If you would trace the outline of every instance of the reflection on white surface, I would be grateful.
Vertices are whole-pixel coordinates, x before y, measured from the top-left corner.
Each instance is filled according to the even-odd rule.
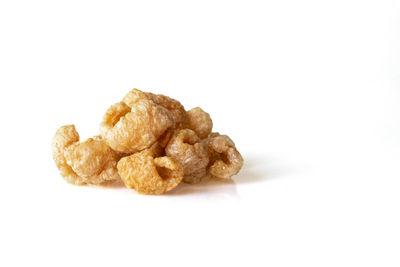
[[[156,198],[165,198],[177,200],[182,198],[194,200],[240,200],[241,198],[238,192],[238,187],[253,184],[263,183],[269,180],[283,175],[287,172],[287,168],[279,168],[276,161],[263,155],[244,155],[245,160],[243,168],[238,175],[236,175],[231,179],[222,179],[212,178],[209,176],[205,177],[199,184],[190,184],[182,183],[176,188],[161,196],[143,196],[144,197],[153,199]],[[122,182],[119,182],[108,186],[102,189],[119,190],[124,191],[124,193],[131,194],[137,196],[142,196],[132,190],[126,188]]]
[[[181,198],[202,199],[200,200],[209,199],[213,200],[220,199],[230,199],[239,200],[240,198],[239,194],[238,194],[235,182],[231,179],[227,180],[218,179],[207,177],[205,177],[200,183],[196,184],[190,184],[182,183],[174,189],[160,196],[143,195],[142,197],[151,198],[172,198],[174,199]],[[114,184],[103,188],[103,189],[118,190],[124,191],[126,193],[131,194],[137,196],[142,196],[138,194],[133,190],[126,188],[122,182],[118,182]]]
[[[171,191],[164,196],[180,196],[189,195],[201,199],[235,199],[239,200],[240,198],[239,194],[238,194],[235,182],[231,179],[227,180],[217,179],[206,177],[198,184],[189,184],[181,183],[178,187]]]

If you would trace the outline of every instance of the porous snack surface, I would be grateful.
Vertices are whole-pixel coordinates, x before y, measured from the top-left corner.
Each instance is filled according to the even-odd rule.
[[[222,179],[229,179],[240,171],[243,165],[243,159],[232,140],[228,136],[212,132],[213,123],[210,115],[199,107],[186,111],[184,107],[178,100],[162,95],[133,89],[124,96],[121,102],[113,104],[106,112],[100,125],[100,135],[81,141],[74,125],[66,125],[59,128],[54,135],[52,142],[52,148],[53,158],[63,178],[71,184],[80,185],[88,184],[97,185],[106,185],[115,181],[122,180],[126,187],[135,190],[141,194],[148,194],[159,195],[174,189],[182,182],[193,184],[200,182],[206,175]]]

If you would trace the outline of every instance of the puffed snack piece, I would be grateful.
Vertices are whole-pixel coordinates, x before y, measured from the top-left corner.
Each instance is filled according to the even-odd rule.
[[[53,158],[63,178],[69,183],[78,185],[89,184],[98,185],[113,182],[120,179],[116,165],[121,156],[120,154],[114,151],[97,136],[93,137],[81,142],[79,140],[79,135],[76,130],[74,125],[67,125],[59,128],[55,134],[52,143]]]
[[[122,102],[126,103],[129,107],[133,107],[136,102],[141,99],[146,99],[150,100],[159,105],[165,108],[171,112],[172,117],[174,121],[174,128],[179,127],[185,122],[186,112],[182,104],[178,101],[174,99],[164,95],[159,94],[155,94],[148,92],[144,92],[138,89],[134,88],[124,96]]]
[[[199,107],[197,107],[187,111],[186,115],[185,128],[191,129],[192,130],[202,139],[206,138],[212,132],[213,124],[212,120],[209,114],[203,110]]]
[[[141,194],[148,194],[159,195],[171,190],[177,186],[183,180],[183,168],[180,163],[167,156],[157,157],[155,150],[151,149],[147,149],[130,156],[122,158],[117,165],[118,171],[122,180],[127,187],[135,190]]]
[[[203,140],[206,145],[207,146],[210,158],[209,167],[208,172],[213,176],[219,178],[226,179],[230,179],[231,177],[239,172],[243,165],[244,161],[241,155],[235,146],[234,142],[226,135],[221,135],[218,133],[212,133],[208,138]]]
[[[125,153],[134,153],[148,148],[158,140],[158,138],[162,136],[166,130],[172,126],[174,122],[170,112],[162,106],[158,105],[151,101],[146,99],[138,99],[132,107],[123,102],[119,102],[110,107],[107,111],[100,126],[100,131],[101,135],[109,146],[114,150]]]
[[[202,143],[200,139],[193,130],[188,129],[184,129],[176,132],[169,142],[165,149],[166,155],[171,157],[181,163],[184,169],[184,182],[192,184],[200,182],[202,178],[206,175],[206,168],[209,162],[209,158],[207,148],[204,143]]]

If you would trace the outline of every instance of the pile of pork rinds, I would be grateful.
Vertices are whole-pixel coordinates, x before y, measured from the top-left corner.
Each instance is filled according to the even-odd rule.
[[[234,142],[226,135],[221,135],[212,131],[213,123],[209,114],[198,107],[186,111],[180,102],[167,96],[143,92],[137,89],[133,89],[119,102],[111,106],[106,112],[100,125],[100,134],[81,142],[74,125],[61,126],[56,132],[52,141],[53,158],[61,174],[66,181],[72,184],[79,185],[89,184],[96,185],[105,185],[121,180],[129,188],[133,189],[142,194],[162,194],[175,188],[182,182],[193,184],[200,182],[206,176],[222,179],[229,179],[240,171],[243,164],[243,158],[236,148]]]

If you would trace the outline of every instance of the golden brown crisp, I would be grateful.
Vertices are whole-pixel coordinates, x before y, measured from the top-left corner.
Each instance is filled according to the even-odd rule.
[[[121,159],[118,163],[117,167],[122,180],[128,188],[134,189],[141,194],[156,194],[154,195],[162,194],[175,188],[183,179],[183,168],[178,162],[169,157],[155,157],[154,152],[149,149],[142,151]]]
[[[183,181],[191,184],[200,182],[202,178],[206,175],[206,168],[209,162],[209,158],[206,146],[202,143],[200,139],[195,133],[195,132],[189,129],[182,129],[184,130],[177,131],[172,138],[165,149],[166,155],[171,157],[181,163],[184,169],[184,177]]]
[[[172,126],[174,122],[169,111],[161,106],[147,99],[138,99],[131,108],[123,102],[120,102],[110,107],[107,111],[100,126],[101,135],[110,147],[117,151],[127,153],[134,153],[148,148],[158,140],[166,130]]]
[[[84,179],[78,176],[67,163],[64,154],[65,148],[78,141],[79,141],[79,135],[76,130],[74,125],[67,125],[59,128],[56,132],[53,138],[52,143],[52,150],[53,158],[63,178],[69,183],[74,184],[80,185],[85,183]]]
[[[197,107],[187,111],[186,116],[185,127],[192,130],[202,139],[206,138],[211,132],[213,127],[213,123],[209,114],[201,109],[200,107]]]
[[[170,111],[174,122],[174,127],[181,125],[185,120],[186,113],[184,108],[182,104],[178,101],[167,96],[159,94],[157,96],[156,94],[143,92],[135,88],[126,94],[122,101],[128,105],[129,107],[133,107],[136,102],[141,99],[147,99],[153,101],[154,103],[163,107]]]
[[[118,153],[114,151],[98,137],[90,138],[82,142],[79,142],[79,136],[74,126],[75,125],[68,125],[59,128],[54,136],[52,144],[53,152],[53,157],[62,176],[70,183],[79,185],[84,184],[101,184],[114,181],[119,180],[119,177],[116,165],[121,156]]]
[[[125,95],[122,101],[111,106],[106,112],[100,125],[100,134],[81,142],[74,125],[63,126],[57,130],[52,142],[53,158],[64,179],[73,184],[103,184],[118,180],[122,180],[128,188],[132,188],[142,194],[162,194],[174,188],[182,181],[193,184],[199,182],[208,174],[219,178],[228,179],[239,172],[243,164],[243,159],[232,140],[227,136],[212,132],[213,124],[210,114],[198,107],[192,109],[186,112],[182,104],[178,101],[167,96],[133,89]]]
[[[149,100],[148,94],[138,89],[134,88],[125,95],[122,101],[123,102],[128,106],[131,107],[139,100],[143,99],[147,99]]]
[[[174,128],[179,127],[184,123],[186,115],[186,112],[182,104],[178,101],[174,99],[164,95],[160,94],[147,93],[147,94],[151,100],[157,104],[162,106],[170,111],[172,116],[174,120]]]
[[[174,131],[173,128],[169,128],[171,129],[166,130],[163,135],[159,138],[157,142],[158,144],[161,148],[165,148],[170,140],[172,136]]]
[[[209,173],[214,176],[219,178],[228,179],[239,172],[243,165],[243,159],[241,155],[237,150],[233,141],[226,135],[220,135],[217,133],[212,133],[209,138],[202,140],[208,148],[210,158],[209,169]]]

